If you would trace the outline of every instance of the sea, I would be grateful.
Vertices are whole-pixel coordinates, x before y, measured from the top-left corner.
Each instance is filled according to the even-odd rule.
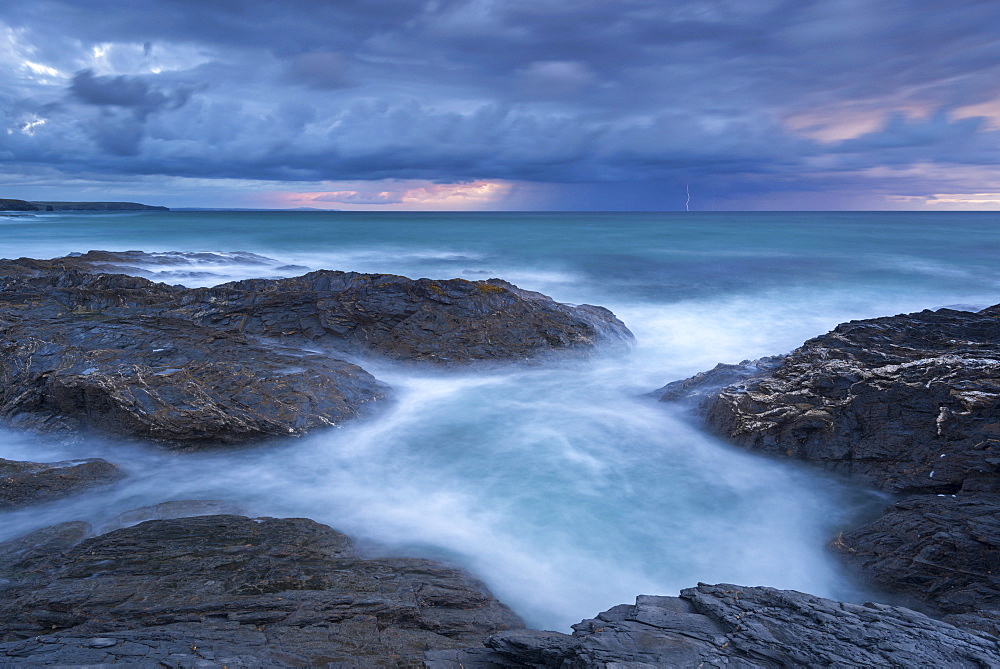
[[[254,516],[308,517],[347,533],[370,555],[410,555],[444,560],[465,567],[533,627],[569,631],[569,625],[641,594],[673,595],[700,582],[774,586],[847,600],[880,599],[843,570],[827,547],[834,537],[891,502],[890,498],[793,461],[773,459],[741,451],[708,434],[688,412],[649,396],[657,387],[724,363],[783,353],[845,321],[944,307],[975,310],[1000,302],[1000,213],[480,213],[182,212],[52,213],[0,218],[0,256],[48,258],[94,249],[223,254],[194,264],[169,259],[148,268],[152,279],[203,287],[242,278],[292,276],[319,268],[445,279],[498,277],[565,302],[609,307],[637,336],[632,350],[600,351],[589,359],[489,369],[437,369],[366,360],[363,366],[393,387],[394,400],[370,418],[300,438],[206,452],[177,452],[147,444],[95,437],[70,441],[0,429],[0,458],[40,461],[100,456],[121,465],[129,474],[122,484],[58,502],[0,514],[0,541],[59,521],[86,520],[100,526],[129,509],[171,500],[214,499],[234,504]],[[251,263],[237,251],[264,257]]]

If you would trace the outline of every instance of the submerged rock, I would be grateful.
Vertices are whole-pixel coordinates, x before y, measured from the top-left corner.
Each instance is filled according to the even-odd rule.
[[[887,510],[881,519],[846,534],[833,544],[875,584],[932,611],[958,614],[1000,607],[1000,582],[995,575],[1000,551],[1000,523],[995,522],[1000,494],[1000,305],[976,312],[945,309],[845,323],[784,356],[758,365],[743,363],[744,377],[720,387],[711,373],[665,387],[663,401],[693,400],[711,430],[750,450],[808,460],[887,491],[911,496]]]
[[[1000,664],[1000,640],[992,636],[963,630],[907,609],[876,604],[857,605],[774,588],[703,584],[682,591],[680,597],[639,596],[635,605],[620,605],[574,626],[573,635],[529,630],[505,632],[489,637],[486,650],[430,652],[427,665],[433,669],[512,667],[592,668],[705,667],[773,668],[814,666],[899,667],[988,667]]]
[[[322,666],[339,662],[349,666],[418,666],[424,651],[478,646],[487,635],[523,625],[479,583],[459,570],[428,560],[400,558],[363,559],[346,536],[310,520],[217,515],[146,522],[88,539],[55,555],[44,568],[0,592],[0,666],[34,663],[62,664],[163,663],[171,667],[210,663],[244,666]]]
[[[123,472],[116,466],[102,459],[90,459],[40,463],[0,459],[0,510],[13,508],[55,500],[116,481],[123,477]]]

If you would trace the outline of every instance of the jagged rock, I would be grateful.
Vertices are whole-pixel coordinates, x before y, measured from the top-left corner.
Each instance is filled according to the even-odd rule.
[[[874,583],[929,611],[963,614],[1000,606],[1000,584],[994,574],[1000,549],[1000,523],[995,522],[1000,494],[1000,305],[976,312],[946,309],[846,323],[754,371],[752,362],[742,366],[750,375],[720,388],[713,372],[665,387],[664,401],[693,400],[711,430],[750,450],[805,459],[887,491],[914,496],[890,507],[881,519],[846,534],[832,545]]]
[[[358,556],[349,538],[314,521],[217,515],[169,520],[155,520],[88,539],[54,556],[45,571],[0,591],[0,666],[40,663],[70,664],[143,663],[188,666],[207,663],[247,666],[322,666],[339,662],[349,666],[419,666],[423,651],[477,646],[489,634],[523,625],[478,582],[460,571],[429,560],[398,558],[365,559]]]
[[[139,266],[175,263],[178,257],[202,263],[237,257],[240,262],[263,262],[269,259],[251,254],[196,254],[93,251],[51,260],[0,261],[0,287],[31,301],[50,314],[54,304],[68,310],[99,312],[106,315],[143,314],[170,315],[216,329],[235,330],[245,334],[310,343],[401,360],[415,360],[447,363],[520,359],[548,354],[589,352],[600,344],[621,345],[634,339],[626,327],[607,309],[590,305],[566,305],[498,279],[484,281],[411,279],[399,276],[322,270],[289,279],[250,279],[197,290],[151,283],[141,279],[99,274],[110,269],[136,272]]]
[[[713,667],[768,668],[813,666],[894,667],[936,666],[959,667],[988,667],[1000,664],[1000,641],[996,637],[963,630],[908,609],[877,604],[856,605],[774,588],[703,584],[682,591],[680,597],[639,596],[634,605],[621,605],[574,626],[573,635],[529,630],[505,632],[491,636],[486,643],[488,650],[430,652],[427,664],[432,669],[511,667],[596,668]]]
[[[188,289],[106,271],[151,262],[174,263],[178,255],[200,263],[226,260],[216,254],[148,254],[131,252],[94,252],[50,260],[0,260],[0,418],[21,427],[72,430],[87,428],[181,445],[236,443],[268,437],[296,435],[365,414],[388,390],[360,367],[302,347],[344,350],[402,360],[446,363],[513,360],[558,353],[592,351],[597,344],[629,342],[631,334],[609,311],[600,307],[564,305],[501,281],[416,281],[397,276],[321,271],[290,279],[241,281],[203,289]],[[265,262],[253,254],[226,254],[243,262]]]
[[[143,438],[176,445],[231,444],[272,437],[302,434],[318,427],[336,425],[367,412],[370,403],[385,396],[388,389],[360,367],[324,356],[254,344],[238,333],[212,330],[173,318],[148,316],[131,317],[68,314],[64,317],[27,319],[0,329],[0,416],[16,427],[71,430],[86,428],[123,436]]]
[[[951,613],[962,613],[984,609],[1000,609],[1000,553],[997,549],[997,539],[1000,535],[1000,497],[991,495],[966,495],[954,496],[916,496],[889,507],[882,517],[860,528],[844,534],[836,544],[846,560],[869,576],[881,588],[905,596],[909,604]]]
[[[0,544],[0,590],[10,587],[15,584],[23,584],[39,578],[54,567],[53,562],[65,551],[71,548],[93,534],[93,528],[88,522],[72,521],[44,528]],[[0,598],[5,596],[0,592]]]
[[[1000,318],[988,309],[978,313],[942,310],[845,323],[827,334],[810,340],[781,360],[778,366],[711,394],[701,408],[711,428],[747,449],[807,459],[893,492],[951,494],[961,489],[996,490],[1000,468]]]
[[[123,474],[118,467],[102,459],[90,459],[40,463],[0,459],[0,510],[14,508],[59,499],[95,487],[111,483],[122,478]]]
[[[411,279],[399,276],[323,270],[295,278],[274,280],[252,279],[191,291],[182,296],[180,313],[201,324],[268,337],[320,343],[358,353],[374,353],[397,360],[451,363],[521,359],[547,354],[590,351],[599,344],[619,344],[631,341],[633,335],[606,309],[589,305],[564,305],[536,292],[522,290],[498,278],[484,281]]]
[[[649,394],[665,402],[681,401],[695,406],[707,400],[724,387],[753,378],[772,370],[780,365],[785,356],[773,356],[752,360],[745,360],[737,364],[720,363],[713,369],[699,373],[689,378],[673,382]]]

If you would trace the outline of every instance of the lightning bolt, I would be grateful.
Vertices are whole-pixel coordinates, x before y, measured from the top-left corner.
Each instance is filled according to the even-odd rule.
[[[690,192],[689,185],[686,185],[686,196],[687,196],[685,205],[686,209],[686,211],[690,212],[690,205],[691,197]]]

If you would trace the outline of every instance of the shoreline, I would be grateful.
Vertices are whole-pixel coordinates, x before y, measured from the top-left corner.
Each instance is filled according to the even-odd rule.
[[[91,319],[87,322],[93,323],[93,314],[99,312],[103,313],[107,316],[112,316],[117,319],[130,313],[127,309],[135,309],[141,307],[145,299],[142,295],[144,290],[162,291],[162,289],[156,289],[148,282],[143,283],[144,280],[135,280],[130,277],[127,279],[119,279],[114,281],[124,282],[110,286],[110,294],[121,295],[125,294],[131,290],[129,302],[123,306],[120,302],[118,303],[108,301],[98,293],[97,294],[83,293],[84,298],[86,301],[88,318]],[[488,290],[479,290],[468,293],[461,293],[462,299],[469,297],[481,296],[488,297],[494,294],[501,294],[515,290],[516,287],[508,287],[509,284],[500,285],[500,283],[464,282],[471,285],[478,285],[487,286]],[[80,272],[81,282],[80,286],[86,286],[89,280],[87,276],[113,276],[115,275],[90,274],[86,273],[94,269],[88,270],[83,266],[94,258],[84,258],[82,261],[80,255],[72,258],[65,258],[60,261],[62,264],[58,266],[58,272],[63,274],[67,271],[65,266],[67,262],[78,264],[80,269],[72,270]],[[434,309],[440,309],[442,304],[446,306],[447,302],[439,302],[440,297],[445,294],[446,290],[453,290],[449,287],[445,288],[442,282],[428,282],[426,286],[420,289],[426,291],[426,297],[435,304]],[[22,272],[22,276],[31,276],[35,281],[40,276],[44,276],[46,271],[52,271],[44,265],[44,261],[33,261],[35,265],[27,267],[21,267],[18,271]],[[224,325],[230,321],[231,317],[224,313],[219,316],[212,316],[203,323],[222,323],[224,328],[229,326]],[[161,304],[166,300],[174,299],[174,292],[168,291],[162,295],[156,293],[153,297],[154,302]],[[50,414],[52,419],[64,420],[66,415],[59,411]],[[214,299],[218,297],[218,291],[213,289],[205,289],[203,292],[207,295],[211,295]],[[594,314],[601,312],[586,313],[580,312],[586,320],[594,318]],[[975,629],[975,623],[970,628],[968,620],[956,620],[971,629]],[[51,317],[56,319],[63,318],[58,311],[52,312]],[[249,283],[255,285],[271,285],[264,280],[257,280],[257,284]],[[115,323],[111,329],[118,328],[117,332],[120,332],[121,327],[120,323]],[[659,603],[655,606],[674,606],[676,605],[668,603]],[[449,296],[450,300],[458,299],[459,293]],[[104,263],[108,263],[108,258],[103,257],[99,260]],[[455,289],[465,290],[465,283]],[[760,595],[766,598],[771,596],[769,592]],[[752,373],[746,376],[747,379],[754,379]],[[259,308],[255,302],[251,309]],[[219,350],[216,345],[212,350],[216,351]],[[529,291],[520,291],[526,295]],[[240,325],[241,329],[245,328],[245,325]],[[255,333],[251,328],[250,334]],[[444,660],[453,661],[445,657]],[[753,371],[759,372],[761,370],[757,369]],[[11,276],[17,276],[16,272]],[[143,318],[149,318],[145,314]],[[121,262],[120,258],[115,261]],[[190,299],[185,296],[183,299]],[[697,615],[704,615],[702,612]],[[101,265],[101,267],[106,267],[106,265]],[[96,312],[93,307],[97,307]],[[123,307],[127,311],[122,311]],[[140,313],[145,313],[140,309]],[[46,421],[51,420],[46,417]],[[995,630],[991,633],[996,634]],[[265,281],[265,283],[260,283],[261,281]],[[197,291],[192,294],[198,294]],[[198,318],[204,318],[203,315]],[[266,332],[264,329],[260,332]],[[733,586],[737,588],[742,586]],[[682,606],[678,603],[676,606]],[[823,606],[829,606],[824,603]],[[691,596],[696,597],[693,593]],[[493,650],[498,651],[495,647]],[[176,294],[181,296],[181,293]],[[92,328],[92,325],[87,326]],[[54,323],[58,321],[51,321]],[[240,344],[245,346],[247,344]],[[757,382],[760,382],[758,378]]]

